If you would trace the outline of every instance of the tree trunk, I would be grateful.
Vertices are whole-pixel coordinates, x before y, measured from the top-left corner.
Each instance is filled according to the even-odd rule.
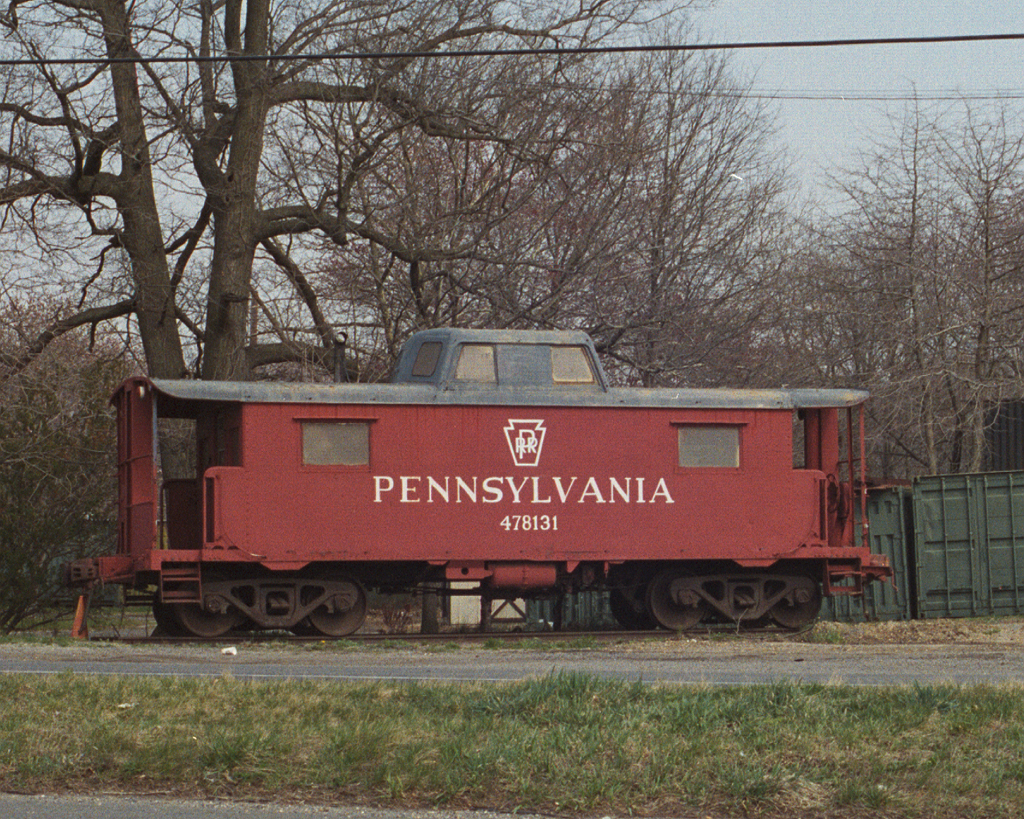
[[[174,291],[163,243],[163,236],[154,191],[149,147],[135,64],[115,61],[111,66],[111,78],[120,130],[121,185],[117,201],[123,220],[121,242],[130,259],[135,292],[135,312],[150,374],[156,377],[181,378],[187,374],[176,324]],[[113,59],[123,59],[137,55],[129,37],[130,25],[128,12],[124,0],[110,0],[101,7],[107,53]]]
[[[227,170],[220,178],[215,189],[207,189],[213,204],[215,238],[208,304],[202,376],[208,380],[243,380],[250,377],[246,346],[252,266],[259,232],[256,189],[264,144],[264,132],[269,100],[266,61],[257,60],[232,63],[232,71],[237,98]],[[246,3],[244,45],[241,30],[241,0],[228,0],[225,11],[225,39],[229,51],[246,55],[266,54],[268,40],[269,4],[267,0],[250,0]]]

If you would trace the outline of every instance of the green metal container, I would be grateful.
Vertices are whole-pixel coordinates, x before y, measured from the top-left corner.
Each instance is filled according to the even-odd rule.
[[[933,618],[1020,614],[1024,609],[1024,472],[999,472],[922,478],[915,482],[913,497],[916,556],[916,615],[922,619]]]
[[[849,622],[905,620],[913,617],[912,604],[914,597],[911,591],[913,573],[909,571],[912,543],[909,522],[911,513],[909,488],[898,486],[869,491],[867,507],[869,526],[869,540],[871,551],[888,557],[895,576],[891,582],[867,584],[862,597],[837,596],[823,600],[821,619]]]

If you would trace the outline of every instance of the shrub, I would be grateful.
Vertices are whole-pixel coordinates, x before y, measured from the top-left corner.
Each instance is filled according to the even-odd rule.
[[[126,365],[115,356],[90,350],[81,340],[63,336],[27,367],[0,369],[0,634],[29,625],[39,625],[53,616],[59,601],[71,599],[61,585],[61,566],[69,560],[113,551],[116,509],[116,465],[114,420],[108,397],[126,372]],[[15,360],[17,334],[0,335],[0,362]]]

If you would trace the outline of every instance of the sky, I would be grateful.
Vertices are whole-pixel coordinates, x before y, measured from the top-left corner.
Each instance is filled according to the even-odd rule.
[[[872,138],[887,128],[887,112],[900,113],[906,104],[899,100],[886,101],[849,99],[859,92],[881,92],[887,96],[944,91],[967,94],[983,92],[1024,93],[1024,40],[993,43],[869,46],[834,48],[747,50],[731,52],[732,69],[752,82],[757,91],[785,94],[804,92],[815,94],[846,92],[847,98],[831,100],[777,100],[781,142],[793,158],[795,173],[806,192],[822,195],[826,175],[843,167],[856,167],[861,151],[869,150]],[[691,12],[690,17],[705,43],[1024,33],[1024,4],[1013,0],[843,0],[720,0],[711,7]],[[1024,116],[1024,98],[1008,102]]]

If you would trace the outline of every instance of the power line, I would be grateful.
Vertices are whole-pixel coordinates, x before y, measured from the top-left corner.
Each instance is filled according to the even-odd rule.
[[[770,101],[851,102],[915,102],[1004,101],[1024,99],[1024,89],[1020,88],[963,90],[954,88],[942,89],[916,89],[912,91],[877,89],[837,89],[821,90],[812,88],[798,89],[739,88],[729,90],[702,90],[691,92],[668,89],[654,89],[649,92],[657,96],[685,96],[689,93],[709,97]],[[583,88],[593,91],[599,90],[597,86],[587,84],[571,86],[564,84],[546,85],[560,89]]]
[[[866,46],[913,45],[1014,41],[1024,40],[1024,33],[1001,34],[859,38],[845,39],[692,44],[635,45],[509,49],[476,49],[429,51],[369,52],[328,52],[312,54],[265,54],[261,55],[229,54],[214,56],[197,55],[146,57],[139,55],[120,58],[100,57],[1,59],[0,65],[9,67],[38,65],[61,66],[120,64],[135,64],[146,65],[163,64],[314,60],[319,61],[423,59],[516,56],[570,56],[641,53],[658,53],[796,48],[836,48]]]
[[[913,102],[1001,101],[1024,99],[1024,89],[961,91],[953,89],[923,90],[912,92],[876,90],[832,90],[828,91],[806,90],[785,90],[773,91],[752,89],[748,91],[726,92],[712,92],[712,95],[756,100],[801,101],[873,102]]]

